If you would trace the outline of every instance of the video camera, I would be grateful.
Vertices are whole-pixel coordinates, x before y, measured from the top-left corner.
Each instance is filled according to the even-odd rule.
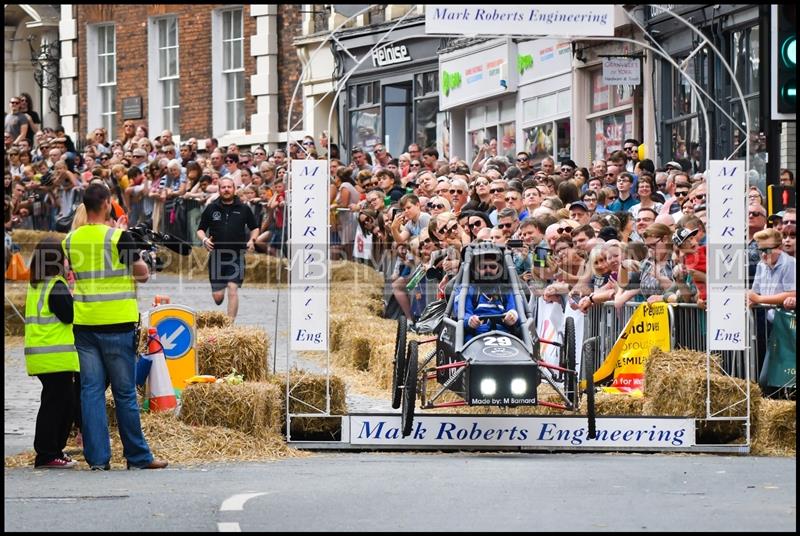
[[[151,271],[160,272],[164,266],[163,260],[157,254],[158,246],[163,246],[174,252],[186,257],[191,253],[192,247],[190,243],[186,242],[179,238],[165,233],[163,234],[153,230],[145,223],[141,223],[128,229],[138,248],[147,251],[148,255],[143,256],[143,260],[147,263]]]

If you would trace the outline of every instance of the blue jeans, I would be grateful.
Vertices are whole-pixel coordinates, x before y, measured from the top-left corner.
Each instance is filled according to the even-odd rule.
[[[105,465],[111,458],[108,424],[105,403],[106,382],[110,381],[115,404],[119,431],[123,446],[123,454],[131,466],[145,466],[154,459],[142,431],[135,387],[135,361],[136,351],[134,331],[115,333],[103,333],[75,331],[75,345],[79,355],[81,378],[82,429],[85,459],[89,465]]]

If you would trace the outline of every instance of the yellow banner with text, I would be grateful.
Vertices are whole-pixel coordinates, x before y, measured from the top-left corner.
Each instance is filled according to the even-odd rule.
[[[636,397],[643,397],[644,366],[652,348],[656,347],[666,352],[671,350],[668,306],[664,301],[651,304],[643,303],[636,309],[601,366],[593,375],[595,383],[603,382],[613,375],[613,381],[610,386],[601,388],[604,392],[616,394],[626,394]]]

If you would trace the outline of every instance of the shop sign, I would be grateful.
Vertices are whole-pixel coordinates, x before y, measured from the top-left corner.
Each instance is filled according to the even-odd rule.
[[[613,57],[603,59],[603,63],[602,76],[604,85],[631,85],[635,86],[641,84],[641,65],[640,58]]]
[[[396,64],[409,62],[413,60],[407,48],[405,45],[396,45],[392,46],[387,46],[377,49],[372,52],[372,62],[374,67],[379,67]]]
[[[427,5],[425,32],[431,34],[493,35],[527,35],[568,37],[591,36],[613,37],[615,28],[614,5],[511,5],[483,6]]]
[[[459,105],[516,90],[517,85],[516,56],[516,46],[504,40],[502,43],[465,54],[462,50],[443,56],[440,60],[439,69],[441,73],[440,110],[444,110]]]
[[[572,48],[570,42],[553,39],[537,39],[518,43],[517,70],[519,77],[519,85],[521,85],[566,72],[571,71],[572,65]]]

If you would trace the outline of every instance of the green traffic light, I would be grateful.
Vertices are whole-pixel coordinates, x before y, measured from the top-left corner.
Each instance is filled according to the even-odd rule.
[[[781,57],[783,62],[785,66],[793,68],[796,66],[796,36],[793,35],[787,38],[783,43],[781,49]]]

